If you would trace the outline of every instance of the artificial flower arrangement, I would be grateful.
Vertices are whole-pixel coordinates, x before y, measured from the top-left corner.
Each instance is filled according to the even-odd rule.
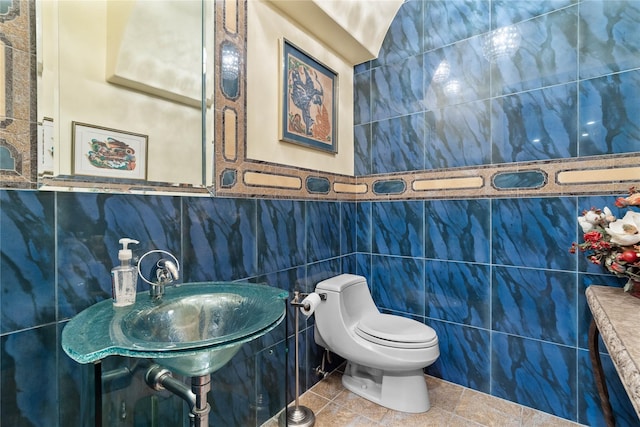
[[[632,210],[627,211],[622,219],[617,219],[607,206],[603,209],[591,208],[578,218],[578,222],[584,233],[583,238],[584,242],[580,244],[573,243],[569,252],[574,253],[578,250],[585,253],[589,261],[595,264],[601,265],[609,271],[619,277],[623,277],[628,279],[624,287],[624,291],[628,292],[632,290],[635,284],[640,285],[640,213]],[[632,187],[629,191],[629,196],[625,198],[621,197],[615,200],[615,205],[620,208],[630,206],[640,206],[640,191]]]

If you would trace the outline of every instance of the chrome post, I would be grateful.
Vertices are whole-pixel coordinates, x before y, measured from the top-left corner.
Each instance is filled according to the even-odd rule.
[[[295,391],[295,407],[288,407],[283,415],[286,415],[286,420],[281,416],[279,421],[280,425],[284,425],[285,420],[287,426],[297,426],[310,427],[315,424],[315,415],[312,410],[307,407],[299,405],[299,312],[298,308],[305,305],[299,302],[300,294],[298,291],[294,291],[294,297],[290,304],[295,307]]]
[[[207,400],[207,395],[211,387],[210,383],[211,375],[202,375],[204,376],[192,377],[191,381],[192,391],[195,395],[195,404],[191,411],[194,421],[194,427],[208,427],[209,423],[209,415],[211,408]]]

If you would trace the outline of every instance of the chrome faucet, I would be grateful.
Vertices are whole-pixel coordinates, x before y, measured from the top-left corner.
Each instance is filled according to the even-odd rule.
[[[164,293],[164,286],[168,285],[179,279],[179,270],[176,264],[172,260],[161,258],[155,265],[151,273],[152,280],[150,290],[150,295],[152,299],[157,300],[161,299]]]
[[[161,300],[164,293],[164,286],[171,284],[180,279],[179,278],[180,265],[177,258],[167,250],[155,249],[147,252],[139,258],[137,268],[139,277],[146,283],[150,285],[150,295],[151,299],[157,301]],[[160,254],[160,260],[156,262],[151,270],[149,280],[143,275],[142,271],[143,259],[152,254]]]

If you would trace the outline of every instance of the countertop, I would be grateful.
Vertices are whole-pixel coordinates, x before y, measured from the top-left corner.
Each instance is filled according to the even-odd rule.
[[[606,346],[614,365],[638,416],[640,416],[640,325],[639,319],[640,307],[640,299],[627,294],[620,288],[605,286],[589,286],[586,291],[586,298],[603,341]]]

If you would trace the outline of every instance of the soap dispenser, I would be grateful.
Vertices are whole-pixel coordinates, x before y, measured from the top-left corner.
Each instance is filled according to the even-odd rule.
[[[135,303],[137,286],[137,270],[135,266],[131,265],[132,252],[128,247],[129,244],[138,244],[138,241],[128,238],[123,238],[118,241],[122,245],[122,249],[118,253],[118,258],[120,261],[121,265],[115,267],[111,270],[112,282],[112,289],[113,305],[119,307],[131,305]]]

